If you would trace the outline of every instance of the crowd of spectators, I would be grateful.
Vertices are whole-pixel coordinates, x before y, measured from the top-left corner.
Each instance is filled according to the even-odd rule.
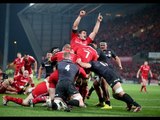
[[[127,56],[132,57],[138,53],[143,54],[150,52],[160,52],[160,31],[159,33],[160,27],[160,23],[159,25],[160,17],[160,13],[159,15],[160,8],[157,4],[153,6],[147,7],[139,11],[129,15],[119,17],[112,20],[103,21],[103,25],[104,24],[101,28],[102,28],[99,33],[99,34],[96,39],[98,42],[102,40],[106,40],[108,44],[108,47],[112,49],[116,52],[118,56]],[[119,73],[126,79],[134,79],[136,75],[138,69],[141,64],[133,61],[132,62],[128,62],[122,63],[123,67],[123,71]],[[157,78],[160,73],[160,63],[151,63],[151,69],[153,73],[153,79],[157,79]]]
[[[160,31],[159,33],[160,25],[159,23],[160,19],[160,13],[159,15],[160,7],[157,5],[148,8],[148,7],[140,11],[133,14],[119,17],[114,19],[115,20],[110,20],[104,21],[103,26],[100,27],[102,28],[100,31],[98,36],[96,40],[99,41],[103,39],[105,39],[108,43],[110,47],[114,50],[121,56],[131,56],[135,55],[139,52],[141,51],[150,52],[159,52],[160,48],[159,43],[160,45]]]

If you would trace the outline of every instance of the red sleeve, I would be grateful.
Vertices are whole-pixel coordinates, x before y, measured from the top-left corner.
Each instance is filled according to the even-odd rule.
[[[143,67],[143,65],[140,66],[140,71],[142,71]]]
[[[51,57],[51,61],[54,62],[52,61],[57,61],[57,52],[55,55]]]
[[[13,62],[14,66],[16,63],[16,58]]]
[[[36,61],[32,56],[28,57],[30,58],[30,61],[34,63]]]
[[[79,66],[79,74],[82,75],[83,78],[87,78],[87,75],[85,71],[82,67]]]
[[[75,41],[78,36],[79,35],[75,32],[72,32],[71,34],[71,38],[70,42],[71,46],[76,43],[75,42]]]
[[[16,76],[15,78],[14,76],[14,81],[19,81],[19,80],[21,76]]]
[[[73,53],[71,55],[71,59],[73,63],[76,63],[77,58],[77,54]]]
[[[49,83],[49,88],[56,88],[56,85],[53,83]]]
[[[93,41],[90,37],[87,37],[86,41],[87,39],[87,44],[93,43],[91,42]]]
[[[49,77],[48,84],[49,82],[49,88],[55,88],[58,81],[58,70],[56,70],[52,73],[51,74]]]
[[[75,37],[77,37],[78,36],[77,31],[73,32],[72,30],[71,35],[71,40]]]

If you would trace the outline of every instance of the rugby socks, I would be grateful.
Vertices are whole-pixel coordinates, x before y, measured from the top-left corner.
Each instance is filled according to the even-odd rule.
[[[141,86],[140,92],[142,92],[142,91],[144,87],[145,86]]]
[[[99,102],[102,103],[104,102],[104,99],[101,97],[99,97]]]
[[[99,86],[94,86],[96,92],[98,96],[99,102],[102,103],[104,102],[104,100],[102,96],[101,89],[100,90]]]
[[[125,100],[123,101],[126,102],[128,104],[134,104],[132,105],[139,107],[137,106],[141,106],[139,104],[134,101],[131,97],[131,96],[126,93],[121,97]]]
[[[123,101],[127,104],[131,104],[135,106],[141,106],[139,104],[134,101],[131,97],[131,96],[126,93],[121,97],[120,98],[117,94],[113,94],[113,96],[115,99]]]
[[[142,92],[144,88],[144,93],[145,92],[147,92],[146,87],[146,86],[142,85],[144,86],[141,86],[140,92]]]
[[[118,100],[124,101],[122,97],[120,97],[116,94],[112,94],[113,97]]]
[[[82,94],[83,100],[84,102],[86,95],[87,97],[88,90],[87,86],[82,88]]]
[[[34,104],[44,102],[46,101],[47,96],[43,96],[35,98],[32,100]]]
[[[21,98],[16,98],[9,96],[4,97],[8,100],[6,101],[11,101],[18,104],[22,105],[23,99]]]
[[[106,104],[110,106],[111,106],[110,101],[105,101]]]
[[[31,87],[34,87],[36,85],[33,83],[31,83]]]
[[[145,85],[144,88],[144,92],[147,92],[146,87]]]
[[[79,108],[79,101],[74,99],[73,100],[69,100],[68,103],[68,105],[74,106],[78,106]]]
[[[90,96],[94,90],[95,90],[93,86],[89,89],[88,97],[89,96]]]

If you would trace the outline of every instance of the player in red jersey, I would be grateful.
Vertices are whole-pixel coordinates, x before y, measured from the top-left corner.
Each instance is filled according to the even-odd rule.
[[[37,63],[36,59],[32,56],[25,54],[23,58],[22,57],[24,65],[23,69],[26,70],[30,71],[29,72],[29,76],[30,75],[32,81],[32,85],[30,86],[34,87],[33,73],[32,68],[32,64],[34,64],[34,71],[36,74],[37,70]]]
[[[57,68],[59,75],[58,80],[59,78],[56,88],[55,92],[56,91],[53,104],[52,104],[47,107],[53,107],[51,108],[57,110],[58,104],[64,101],[68,101],[68,105],[75,106],[83,107],[86,105],[83,102],[82,97],[79,92],[76,88],[74,84],[75,81],[77,77],[77,75],[82,75],[82,77],[87,78],[88,76],[84,70],[83,68],[82,68],[72,61],[71,54],[71,52],[64,52],[63,56],[63,60],[62,60],[57,64]],[[68,99],[69,97],[69,101]]]
[[[3,96],[3,105],[7,105],[8,102],[11,101],[24,106],[29,106],[33,107],[36,104],[42,102],[46,102],[47,97],[49,94],[48,89],[49,91],[49,82],[47,81],[52,81],[51,84],[52,88],[54,88],[54,90],[57,83],[58,79],[57,75],[58,76],[57,74],[59,73],[55,72],[53,73],[48,77],[43,80],[45,81],[40,82],[31,92],[25,99],[12,97],[13,96]]]
[[[139,75],[141,75],[141,87],[140,91],[142,92],[143,88],[145,93],[146,91],[147,93],[146,87],[148,79],[148,75],[149,73],[152,79],[153,75],[150,67],[148,64],[148,61],[144,61],[144,64],[140,66],[140,67],[137,73],[137,78],[139,78]],[[141,73],[142,74],[140,74],[140,73]]]
[[[9,67],[14,65],[15,70],[14,75],[15,76],[20,75],[18,74],[23,74],[22,71],[23,63],[22,59],[22,55],[19,51],[17,54],[17,58],[10,64],[7,66]]]
[[[44,81],[38,84],[32,91],[33,92],[29,94],[25,99],[13,97],[11,96],[3,96],[3,105],[7,105],[8,102],[11,101],[24,106],[29,106],[30,104],[30,100],[32,100],[32,104],[35,104],[39,102],[45,101],[46,97],[46,96],[48,93],[47,84],[48,84],[46,80],[44,80]]]
[[[64,59],[63,56],[65,52],[70,52],[71,54],[70,53],[71,57],[71,60],[75,63],[76,63],[77,55],[75,54],[74,53],[72,49],[71,48],[70,44],[65,44],[62,49],[62,51],[60,51],[54,54],[51,58],[51,60],[52,62],[57,61],[58,62]],[[49,84],[50,82],[49,87],[49,95],[52,101],[54,98],[55,91],[54,87],[56,86],[51,85],[54,83],[58,81],[58,71],[56,69],[52,74],[51,76],[54,75],[54,78],[57,78],[56,80],[54,79],[49,80]]]
[[[97,51],[90,46],[88,45],[84,45],[80,47],[79,47],[76,52],[76,53],[78,56],[79,57],[80,57],[82,62],[90,62],[91,60],[94,61],[98,59],[98,55]]]
[[[70,40],[71,47],[75,52],[77,49],[78,48],[82,45],[87,45],[93,41],[95,37],[98,32],[100,25],[101,22],[103,18],[101,15],[102,14],[99,14],[95,25],[93,30],[87,38],[87,31],[85,30],[80,30],[77,34],[78,27],[82,17],[86,15],[86,11],[82,10],[81,10],[78,16],[74,22],[72,27],[71,42]]]
[[[16,94],[20,94],[24,93],[27,88],[31,83],[31,78],[30,80],[29,74],[27,70],[26,69],[23,73],[23,75],[21,75],[21,74],[17,76],[12,79],[8,79],[3,82],[1,87],[0,88],[0,93],[6,93],[6,91],[10,91],[12,93]]]
[[[84,45],[80,47],[79,47],[76,52],[76,54],[77,54],[80,59],[81,57],[81,61],[84,62],[96,61],[98,58],[98,54],[96,50],[90,46],[88,45]],[[83,80],[80,78],[79,78],[76,83],[77,87],[78,87],[81,94],[83,98],[83,102],[84,101],[86,96],[87,96],[88,90],[88,79]],[[89,69],[85,69],[86,73],[89,74],[90,72],[90,70]]]

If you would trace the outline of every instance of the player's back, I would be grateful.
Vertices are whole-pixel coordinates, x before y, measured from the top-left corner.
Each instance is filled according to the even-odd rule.
[[[59,80],[62,80],[60,81],[65,80],[65,81],[68,80],[73,81],[78,71],[79,70],[77,65],[72,62],[73,61],[66,59],[61,60],[63,61],[58,62],[58,68],[59,76]]]
[[[77,57],[80,57],[82,62],[86,62],[95,61],[98,59],[98,55],[96,50],[90,46],[86,45],[88,46],[83,46],[79,47],[77,51],[76,50],[76,54],[79,56]]]

